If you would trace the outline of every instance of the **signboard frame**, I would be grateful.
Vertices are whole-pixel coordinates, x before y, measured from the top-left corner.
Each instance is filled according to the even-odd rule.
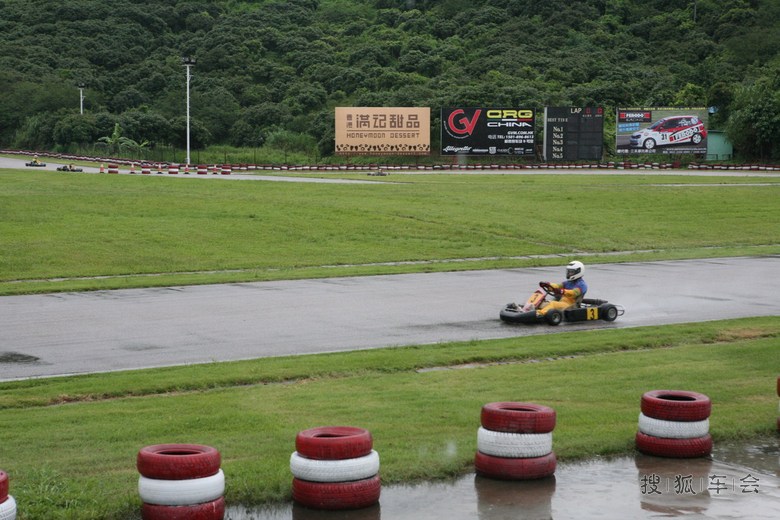
[[[430,108],[426,107],[335,107],[335,155],[373,155],[382,156],[405,155],[429,155],[431,151],[430,136]]]
[[[532,108],[480,107],[442,107],[441,112],[441,156],[469,155],[474,156],[535,156],[535,124],[536,110]]]

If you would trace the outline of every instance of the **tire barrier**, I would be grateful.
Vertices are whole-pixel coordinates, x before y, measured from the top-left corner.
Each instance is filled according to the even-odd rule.
[[[197,165],[197,167],[196,171],[197,175],[207,175],[208,171],[208,167],[205,165]]]
[[[146,175],[151,174],[151,166],[148,164],[142,164],[141,167],[141,173],[142,175]]]
[[[117,174],[119,173],[119,169],[118,164],[113,163],[109,163],[108,166],[108,173],[111,174]]]
[[[554,474],[557,464],[557,460],[552,448],[552,434],[556,420],[556,413],[552,408],[531,403],[513,402],[486,403],[482,408],[477,437],[477,452],[475,456],[475,469],[478,475],[501,480],[530,480],[544,478]]]
[[[17,508],[15,500],[13,496],[9,495],[9,480],[8,475],[4,471],[0,470],[0,520],[15,520],[16,518]]]
[[[381,483],[379,475],[380,463],[378,452],[374,451],[372,437],[366,429],[352,427],[335,426],[313,428],[299,432],[296,437],[296,451],[292,453],[290,460],[290,469],[293,476],[292,489],[293,500],[300,505],[314,509],[333,510],[362,509],[377,504],[381,491]]]
[[[142,503],[142,519],[147,520],[176,520],[180,519],[223,520],[225,509],[224,495],[225,485],[224,475],[220,467],[221,455],[214,447],[192,444],[159,444],[145,447],[138,451],[137,468],[140,474],[138,485],[139,493]]]
[[[179,166],[177,165],[173,165],[173,164],[168,166],[168,174],[173,175],[175,175],[179,173]]]
[[[709,418],[711,411],[711,400],[706,395],[695,392],[674,390],[653,390],[642,395],[637,434],[635,440],[637,450],[648,455],[672,458],[693,458],[706,456],[711,453],[713,444],[709,431]]]
[[[227,164],[221,166],[221,175],[230,175],[231,173],[231,165]]]

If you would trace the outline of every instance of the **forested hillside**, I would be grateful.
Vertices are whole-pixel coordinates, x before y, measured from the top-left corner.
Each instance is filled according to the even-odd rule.
[[[333,153],[333,108],[337,106],[430,106],[433,128],[438,128],[438,109],[443,106],[527,106],[600,104],[611,110],[618,106],[717,106],[711,126],[727,130],[739,154],[746,158],[780,158],[780,2],[776,0],[301,0],[212,1],[196,0],[0,0],[0,146],[34,149],[65,149],[73,144],[90,143],[110,134],[118,121],[125,136],[141,143],[183,146],[185,138],[185,71],[180,58],[195,57],[191,90],[193,147],[215,144],[258,146],[276,131],[305,135],[326,155]],[[79,84],[84,83],[84,115],[79,115]]]

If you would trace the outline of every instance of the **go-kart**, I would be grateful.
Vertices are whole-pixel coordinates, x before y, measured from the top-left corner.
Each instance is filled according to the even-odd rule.
[[[57,168],[57,171],[68,172],[83,172],[83,168],[77,168],[70,165],[64,165]]]
[[[540,289],[535,291],[523,306],[519,306],[515,303],[509,303],[500,311],[500,319],[505,322],[531,324],[545,322],[551,325],[558,325],[563,321],[574,322],[596,320],[613,321],[624,314],[625,310],[622,306],[612,304],[605,300],[587,298],[583,298],[572,307],[563,311],[555,309],[550,310],[543,314],[536,312],[548,303],[547,296],[556,298],[560,296],[552,286],[545,282],[540,282]]]
[[[41,162],[37,160],[33,160],[33,161],[24,164],[28,167],[45,167],[46,163]]]

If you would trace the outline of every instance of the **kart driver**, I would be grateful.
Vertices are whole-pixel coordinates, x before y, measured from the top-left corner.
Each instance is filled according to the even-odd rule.
[[[540,307],[537,312],[537,316],[543,316],[552,309],[556,309],[563,311],[577,305],[584,296],[588,288],[586,283],[583,278],[585,267],[583,263],[579,261],[572,261],[566,267],[566,279],[561,283],[539,282],[541,288],[551,292],[555,295],[556,301],[547,302]]]

